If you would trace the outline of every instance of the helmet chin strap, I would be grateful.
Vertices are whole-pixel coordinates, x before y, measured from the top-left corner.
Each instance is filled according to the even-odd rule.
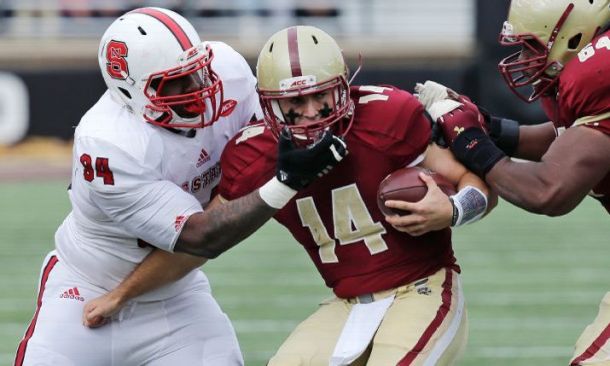
[[[196,133],[196,129],[192,128],[180,127],[174,127],[165,126],[161,127],[173,133],[184,136],[188,138],[190,138],[195,137]],[[164,118],[168,115],[165,111],[158,119],[162,120]]]
[[[177,128],[165,127],[168,131],[184,136],[188,138],[192,138],[196,136],[196,129],[192,128]]]

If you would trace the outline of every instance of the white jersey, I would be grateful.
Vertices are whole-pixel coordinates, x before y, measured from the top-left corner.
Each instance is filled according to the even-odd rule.
[[[201,212],[211,198],[212,189],[218,184],[220,177],[219,159],[226,143],[241,128],[248,123],[253,115],[261,116],[254,77],[244,58],[225,43],[211,42],[215,56],[212,66],[222,80],[225,100],[233,100],[237,103],[231,113],[221,118],[211,126],[196,130],[195,136],[188,137],[148,123],[114,101],[108,92],[84,115],[76,129],[74,141],[72,186],[70,192],[72,210],[57,231],[55,237],[57,251],[60,259],[72,270],[92,284],[109,290],[115,287],[130,274],[152,249],[149,245],[172,252],[186,218],[194,213]],[[146,299],[159,299],[174,295],[195,275],[195,271],[179,281],[146,295]]]

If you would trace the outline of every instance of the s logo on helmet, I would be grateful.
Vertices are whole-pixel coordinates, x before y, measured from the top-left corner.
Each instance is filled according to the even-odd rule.
[[[107,66],[106,68],[107,72],[112,78],[125,80],[129,75],[129,71],[127,61],[125,57],[128,55],[128,50],[127,45],[123,42],[112,40],[107,44],[106,50],[106,54]]]

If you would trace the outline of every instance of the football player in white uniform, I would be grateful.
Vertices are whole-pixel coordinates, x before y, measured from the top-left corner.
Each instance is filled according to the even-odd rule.
[[[180,279],[134,299],[116,314],[108,326],[97,329],[86,328],[81,321],[84,304],[116,287],[155,248],[184,261],[203,262],[222,253],[256,230],[303,187],[335,165],[347,152],[342,141],[328,132],[323,141],[307,149],[299,149],[289,143],[280,144],[276,176],[258,191],[232,204],[204,210],[220,177],[219,157],[227,141],[260,112],[253,74],[245,60],[229,46],[220,42],[202,42],[192,25],[180,15],[162,8],[140,8],[121,16],[107,29],[100,43],[98,59],[108,90],[82,118],[75,132],[72,183],[69,195],[73,209],[55,233],[56,249],[48,255],[42,266],[36,312],[17,351],[15,365],[241,365],[243,361],[232,325],[212,296],[206,276],[199,270],[190,271]],[[295,159],[304,162],[306,167],[294,163]]]

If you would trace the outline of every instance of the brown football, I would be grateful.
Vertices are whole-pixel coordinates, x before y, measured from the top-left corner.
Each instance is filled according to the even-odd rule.
[[[409,213],[405,211],[389,208],[383,203],[387,200],[400,200],[410,202],[416,202],[421,200],[427,192],[427,187],[424,181],[419,178],[419,173],[424,172],[433,177],[435,181],[443,192],[448,195],[452,195],[456,193],[456,188],[449,180],[440,174],[433,171],[418,167],[412,167],[410,168],[401,168],[391,173],[380,183],[377,194],[377,202],[380,209],[385,215],[391,215],[395,214],[404,215]]]

